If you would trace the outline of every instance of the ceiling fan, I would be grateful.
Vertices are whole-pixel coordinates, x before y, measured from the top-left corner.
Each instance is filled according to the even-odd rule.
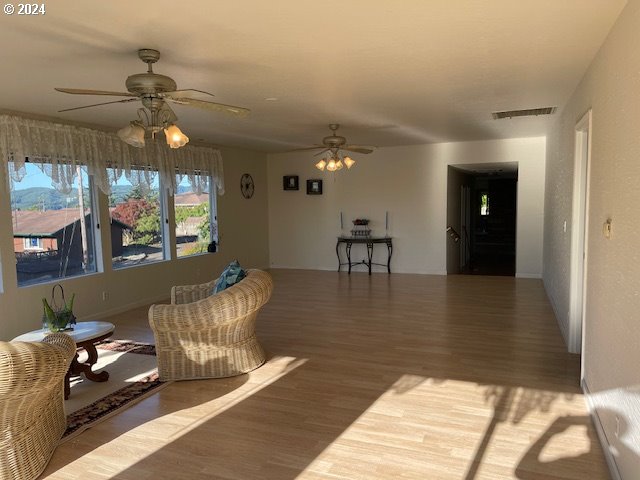
[[[121,92],[68,88],[54,88],[59,92],[78,95],[91,95],[128,97],[123,99],[65,109],[58,111],[63,112],[117,103],[126,103],[141,100],[143,107],[138,110],[139,120],[132,121],[129,125],[118,132],[119,137],[125,142],[137,147],[144,147],[144,132],[149,131],[154,139],[156,133],[163,129],[167,138],[167,142],[171,148],[178,148],[190,141],[175,124],[177,117],[167,102],[190,106],[211,111],[221,112],[239,117],[243,117],[249,114],[250,110],[246,108],[218,103],[195,98],[198,94],[213,97],[213,94],[195,89],[186,89],[178,90],[176,82],[170,77],[153,72],[153,64],[160,59],[160,52],[153,49],[141,49],[137,51],[139,57],[148,67],[147,72],[135,74],[128,77],[125,83],[128,92]]]
[[[316,144],[315,146],[291,150],[295,151],[320,150],[316,155],[321,155],[328,153],[327,157],[322,159],[314,165],[320,170],[336,171],[342,169],[344,165],[349,169],[355,164],[355,160],[348,156],[340,153],[341,150],[358,153],[369,154],[373,152],[374,147],[368,146],[347,145],[345,137],[336,134],[340,124],[329,124],[329,128],[332,132],[331,136],[327,136],[322,139],[322,144]]]

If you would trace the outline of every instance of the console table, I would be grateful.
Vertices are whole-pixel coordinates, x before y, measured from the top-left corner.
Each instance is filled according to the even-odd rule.
[[[348,265],[348,273],[350,274],[353,266],[360,265],[367,265],[369,275],[371,275],[372,265],[386,266],[388,273],[391,273],[390,264],[393,251],[392,241],[392,237],[353,237],[355,236],[345,237],[341,236],[337,238],[336,250],[336,254],[338,258],[338,272],[343,265]],[[385,244],[387,247],[388,256],[386,265],[378,263],[372,262],[374,244]],[[351,257],[351,249],[353,244],[365,244],[367,249],[367,258],[358,262],[352,262]],[[340,245],[345,244],[347,261],[342,263],[340,256]]]

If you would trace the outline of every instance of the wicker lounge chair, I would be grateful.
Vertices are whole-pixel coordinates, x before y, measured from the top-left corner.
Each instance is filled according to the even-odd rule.
[[[273,287],[271,276],[266,272],[259,270],[248,270],[245,278],[238,283],[217,294],[210,295],[216,281],[198,285],[172,287],[170,305],[151,305],[149,312],[149,322],[155,337],[159,376],[162,381],[228,377],[242,374],[251,371],[263,364],[266,356],[255,335],[255,321],[259,310],[270,298]]]
[[[0,342],[0,480],[28,480],[37,478],[46,466],[66,428],[66,416],[64,410],[64,379],[70,364],[76,353],[76,344],[72,338],[62,333],[54,333],[44,338],[43,342]]]

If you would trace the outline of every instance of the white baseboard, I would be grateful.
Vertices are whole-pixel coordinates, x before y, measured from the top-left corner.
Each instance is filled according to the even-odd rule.
[[[330,267],[318,266],[313,267],[309,266],[302,267],[278,264],[273,264],[269,267],[272,269],[302,270],[332,271],[337,272],[337,267],[335,266]],[[447,271],[428,271],[424,270],[400,271],[394,270],[392,265],[392,273],[428,275],[436,275],[447,276]],[[372,273],[387,273],[386,267],[374,266],[372,269]],[[351,272],[363,272],[367,273],[368,269],[360,267],[361,268],[353,268]],[[348,267],[342,266],[341,272],[348,272]]]
[[[582,353],[580,352],[572,352],[569,346],[568,337],[567,339],[568,333],[564,329],[565,325],[563,321],[566,317],[561,316],[559,311],[554,297],[550,293],[545,282],[543,280],[543,286],[545,293],[554,313],[555,317],[557,323],[566,346],[568,352],[573,353]]]
[[[328,271],[337,271],[337,267],[329,267],[313,266],[315,267],[307,266],[303,267],[279,264],[271,264],[270,269],[296,270],[305,270]],[[343,269],[344,272],[344,266]]]
[[[131,303],[93,313],[85,317],[78,318],[77,321],[83,321],[102,320],[107,317],[114,315],[143,306],[170,300],[169,299],[169,295],[164,294],[163,295],[144,299]]]
[[[585,380],[583,378],[581,385],[586,401],[587,407],[596,430],[611,476],[613,480],[623,480],[618,469],[615,459],[611,451],[611,447],[599,417],[591,396],[589,389]]]
[[[542,279],[542,275],[540,274],[520,273],[516,273],[515,276],[516,278],[535,279]]]

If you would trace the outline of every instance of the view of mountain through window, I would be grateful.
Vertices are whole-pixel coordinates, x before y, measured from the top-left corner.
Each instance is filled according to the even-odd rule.
[[[94,237],[92,217],[93,206],[89,177],[85,167],[77,167],[72,191],[67,195],[60,193],[51,186],[51,179],[35,164],[29,163],[25,164],[26,175],[19,181],[10,180],[10,193],[13,235],[18,285],[23,286],[89,273],[96,272]]]

